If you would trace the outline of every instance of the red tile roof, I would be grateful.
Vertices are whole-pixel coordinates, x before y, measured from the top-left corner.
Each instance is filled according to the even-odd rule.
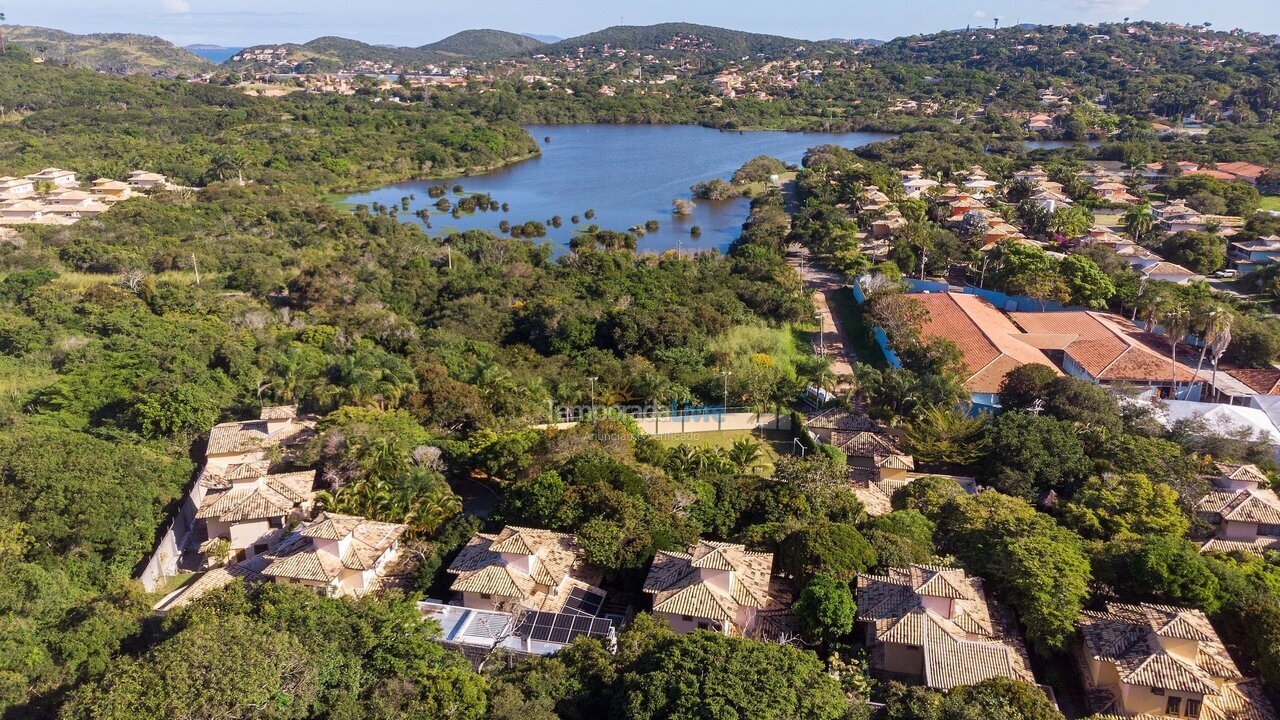
[[[1165,336],[1146,332],[1119,316],[1091,311],[1061,311],[1040,313],[1011,313],[1012,319],[1032,336],[1028,341],[1046,349],[1061,349],[1093,378],[1102,381],[1160,382],[1170,380],[1173,370],[1167,350],[1169,341]],[[1176,369],[1178,382],[1189,382],[1195,378],[1195,373],[1180,362]],[[1189,349],[1183,356],[1189,356]]]
[[[1268,395],[1280,395],[1280,369],[1270,368],[1246,368],[1242,369],[1234,369],[1225,371],[1231,376],[1240,381],[1259,394]]]
[[[954,293],[917,294],[909,296],[930,313],[920,330],[924,338],[937,337],[952,341],[961,351],[968,374],[964,381],[964,388],[972,393],[997,393],[1005,376],[1009,371],[1026,364],[1041,364],[1058,370],[1044,353],[1020,339],[1021,333],[1008,318],[988,302],[978,296]]]

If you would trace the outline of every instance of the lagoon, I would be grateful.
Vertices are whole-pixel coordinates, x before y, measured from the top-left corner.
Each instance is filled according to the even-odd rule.
[[[558,214],[564,220],[562,229],[548,228],[548,236],[538,242],[551,242],[558,254],[566,249],[575,229],[569,218],[595,209],[595,220],[582,220],[578,228],[594,223],[605,229],[622,231],[650,220],[659,220],[660,230],[646,233],[638,242],[638,252],[660,252],[671,249],[724,251],[738,236],[749,211],[749,200],[699,201],[691,216],[676,217],[671,212],[673,198],[691,198],[690,185],[717,177],[728,179],[745,161],[767,154],[789,163],[799,163],[807,149],[827,143],[854,148],[893,137],[875,133],[794,133],[770,131],[727,132],[693,126],[632,125],[534,125],[525,127],[542,148],[543,155],[482,175],[444,180],[406,182],[348,196],[346,203],[398,205],[403,197],[414,195],[409,211],[399,213],[405,221],[420,222],[413,214],[420,209],[430,209],[433,235],[476,229],[497,233],[502,219],[514,225],[533,220],[544,222]],[[510,212],[478,212],[458,218],[437,211],[427,191],[432,186],[452,187],[461,183],[465,193],[486,193],[499,203],[509,203]],[[690,227],[697,225],[703,230],[700,239],[690,237]]]

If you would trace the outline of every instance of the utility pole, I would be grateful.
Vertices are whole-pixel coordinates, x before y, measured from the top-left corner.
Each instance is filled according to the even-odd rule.
[[[825,356],[825,333],[823,323],[823,313],[818,313],[814,316],[818,324],[818,334],[820,354]]]
[[[723,421],[728,409],[728,377],[733,373],[726,370],[721,372],[724,380],[724,405],[721,414],[721,418],[720,429],[722,429]]]
[[[589,380],[591,384],[590,394],[591,406],[591,412],[594,416],[596,410],[595,405],[595,394],[594,389],[595,383],[598,378],[597,376],[590,376]]]

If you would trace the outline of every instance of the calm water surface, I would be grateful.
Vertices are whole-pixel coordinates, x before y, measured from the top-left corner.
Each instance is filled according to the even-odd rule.
[[[749,209],[749,200],[699,201],[691,216],[676,217],[671,212],[673,198],[690,198],[690,185],[717,177],[728,179],[744,162],[759,155],[769,155],[790,163],[799,163],[807,149],[827,143],[853,148],[893,137],[871,133],[726,132],[691,126],[597,125],[527,126],[544,155],[485,175],[446,180],[406,182],[347,197],[349,203],[397,205],[403,197],[414,194],[409,213],[399,213],[405,221],[420,222],[413,213],[422,208],[431,210],[432,234],[478,229],[497,233],[500,220],[516,225],[532,220],[544,222],[558,214],[564,219],[562,229],[548,228],[548,236],[538,242],[550,242],[562,253],[575,231],[570,218],[594,208],[595,220],[582,219],[577,228],[594,222],[603,228],[622,231],[658,219],[661,228],[640,238],[638,251],[725,249],[738,236]],[[466,193],[486,193],[499,203],[509,203],[510,212],[479,212],[459,218],[437,211],[426,190],[433,185],[452,186],[461,183]],[[702,229],[701,239],[692,239],[689,229],[696,224]]]

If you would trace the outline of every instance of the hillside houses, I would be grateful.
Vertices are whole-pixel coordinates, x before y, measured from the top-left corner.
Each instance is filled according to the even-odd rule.
[[[0,177],[0,225],[70,225],[81,219],[95,216],[108,211],[113,204],[128,199],[136,192],[149,192],[170,187],[168,181],[161,175],[139,171],[132,173],[127,181],[100,178],[93,181],[89,189],[82,189],[75,172],[56,168],[48,168],[21,178],[9,176]]]
[[[315,418],[301,413],[293,406],[264,407],[257,419],[222,423],[211,428],[205,454],[205,461],[175,520],[174,528],[186,528],[176,545],[183,556],[177,565],[188,570],[210,567],[187,586],[163,598],[155,607],[162,610],[182,606],[236,579],[298,585],[328,597],[357,596],[383,589],[399,556],[399,542],[408,526],[318,510],[314,507],[316,471],[288,468],[288,453],[314,436]]]

